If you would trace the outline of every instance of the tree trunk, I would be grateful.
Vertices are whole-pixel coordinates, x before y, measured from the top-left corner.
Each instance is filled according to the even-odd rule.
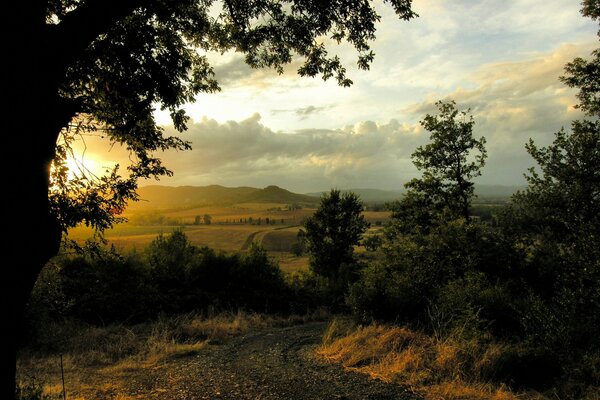
[[[8,334],[3,346],[8,352],[2,356],[2,378],[3,382],[1,398],[11,399],[15,392],[16,351],[23,333],[25,308],[39,272],[46,262],[58,252],[61,236],[60,226],[50,212],[48,205],[48,164],[23,156],[27,160],[12,173],[21,179],[18,183],[13,181],[8,193],[5,211],[10,215],[6,229],[9,236],[2,282],[2,314],[5,321],[5,333]]]
[[[23,321],[26,306],[39,272],[49,259],[58,253],[61,237],[60,227],[57,220],[51,213],[48,199],[49,167],[54,154],[57,136],[61,129],[72,115],[59,99],[56,70],[51,70],[56,61],[44,43],[46,2],[42,1],[18,1],[6,3],[6,34],[2,38],[5,51],[6,70],[3,85],[3,94],[8,105],[2,112],[4,127],[2,142],[5,158],[13,161],[4,163],[4,204],[6,241],[1,279],[1,311],[5,337],[2,347],[0,399],[11,399],[15,397],[15,380],[17,347],[22,337]]]

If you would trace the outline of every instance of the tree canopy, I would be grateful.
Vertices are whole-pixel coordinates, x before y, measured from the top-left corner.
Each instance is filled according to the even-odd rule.
[[[169,112],[177,131],[185,131],[188,118],[181,107],[193,100],[198,93],[220,91],[207,57],[208,52],[236,51],[245,54],[245,62],[253,68],[268,67],[282,73],[285,65],[297,60],[303,60],[298,72],[299,76],[333,78],[342,86],[352,85],[339,58],[330,54],[324,43],[329,38],[338,43],[345,41],[354,46],[358,54],[357,66],[367,70],[374,56],[369,44],[375,37],[375,24],[380,18],[369,1],[314,2],[310,1],[225,1],[221,3],[209,0],[165,1],[87,1],[55,0],[48,2],[45,12],[44,37],[46,53],[55,61],[46,78],[57,82],[56,100],[60,102],[66,122],[55,160],[54,185],[51,192],[55,212],[65,229],[83,221],[96,227],[103,228],[114,222],[114,211],[123,208],[127,199],[135,199],[136,179],[171,174],[154,152],[170,148],[184,150],[190,145],[177,137],[164,137],[162,128],[156,125],[153,112],[158,108]],[[101,179],[64,180],[60,178],[69,149],[69,136],[87,134],[99,130],[112,142],[125,146],[132,154],[132,164],[125,175],[117,168]],[[415,17],[410,0],[390,0],[391,4],[400,18],[407,20]]]
[[[304,237],[310,254],[310,267],[312,271],[331,280],[333,284],[337,283],[342,266],[350,266],[355,263],[354,252],[354,246],[358,244],[369,225],[362,214],[363,206],[357,195],[351,192],[343,193],[333,188],[330,193],[323,195],[318,208],[313,215],[304,222],[305,233]]]
[[[412,155],[413,163],[422,173],[421,178],[415,178],[404,185],[408,190],[405,197],[392,205],[393,218],[396,223],[392,226],[404,232],[426,230],[444,213],[444,218],[452,219],[462,217],[468,222],[470,215],[469,208],[474,191],[472,179],[480,175],[486,159],[485,138],[474,139],[472,132],[474,121],[467,111],[459,111],[454,101],[445,102],[439,101],[436,104],[440,113],[435,115],[427,114],[421,122],[421,126],[430,132],[430,143],[418,147]]]

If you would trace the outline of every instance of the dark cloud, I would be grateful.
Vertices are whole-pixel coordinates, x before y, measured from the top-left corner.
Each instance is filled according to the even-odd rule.
[[[313,115],[318,114],[332,109],[336,106],[332,105],[319,106],[309,105],[310,106],[291,109],[279,109],[271,110],[272,115],[273,114],[288,113],[292,113],[299,117],[299,120],[305,120],[309,117]]]

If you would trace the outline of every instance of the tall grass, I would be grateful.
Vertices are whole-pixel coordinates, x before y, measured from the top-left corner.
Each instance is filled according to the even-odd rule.
[[[461,339],[459,335],[449,335],[443,338],[430,336],[403,327],[373,324],[363,327],[351,327],[348,321],[334,320],[325,333],[322,344],[317,350],[318,354],[329,361],[343,365],[347,369],[366,374],[375,379],[409,386],[412,390],[430,400],[487,400],[548,399],[538,392],[513,392],[504,385],[490,382],[486,378],[505,349],[505,345],[497,343],[483,343],[474,339],[470,340]],[[587,397],[591,400],[598,397]]]

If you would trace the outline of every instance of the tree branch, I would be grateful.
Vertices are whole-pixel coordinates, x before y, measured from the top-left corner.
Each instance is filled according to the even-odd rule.
[[[54,67],[58,77],[64,76],[65,69],[74,62],[99,35],[106,32],[117,22],[129,15],[137,8],[144,4],[149,4],[141,0],[89,0],[66,15],[58,25],[47,25],[48,32],[45,39],[48,55],[56,60]]]

